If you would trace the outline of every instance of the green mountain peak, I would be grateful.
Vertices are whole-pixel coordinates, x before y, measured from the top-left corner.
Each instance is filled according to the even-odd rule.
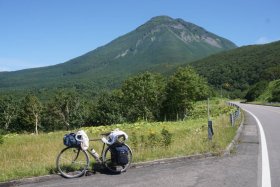
[[[204,29],[192,23],[187,22],[181,19],[176,19],[166,16],[158,16],[152,18],[144,24],[132,31],[124,35],[119,37],[107,44],[83,55],[61,64],[53,66],[40,68],[31,69],[14,72],[0,74],[0,88],[24,88],[67,87],[77,85],[91,84],[97,87],[114,87],[129,76],[144,71],[166,72],[178,65],[200,59],[209,55],[217,53],[229,49],[236,48],[235,44]]]
[[[174,19],[168,16],[164,15],[160,16],[156,16],[151,18],[150,21],[157,21],[155,22],[159,21],[157,22],[161,21],[164,22],[169,21],[173,21]]]

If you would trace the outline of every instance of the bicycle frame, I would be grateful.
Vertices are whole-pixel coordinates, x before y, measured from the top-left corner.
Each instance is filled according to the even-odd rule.
[[[102,159],[101,161],[100,158],[96,157],[88,148],[87,152],[99,163],[103,163]],[[103,142],[103,145],[102,150],[100,156],[102,156],[105,149],[106,144]],[[100,138],[98,139],[91,139],[88,141],[102,141]]]

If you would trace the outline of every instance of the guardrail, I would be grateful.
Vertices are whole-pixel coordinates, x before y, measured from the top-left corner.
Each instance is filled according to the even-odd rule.
[[[229,105],[237,108],[236,109],[233,113],[230,114],[230,120],[231,126],[234,126],[235,122],[240,116],[241,115],[240,108],[239,106],[233,103],[228,102],[228,106]]]
[[[235,122],[241,115],[240,107],[237,105],[233,103],[227,102],[227,104],[231,106],[236,107],[236,110],[232,113],[230,113],[230,121],[232,128],[235,124]],[[212,137],[214,134],[212,120],[211,122],[209,115],[210,117],[209,112],[209,99],[208,102],[208,140],[212,141]]]

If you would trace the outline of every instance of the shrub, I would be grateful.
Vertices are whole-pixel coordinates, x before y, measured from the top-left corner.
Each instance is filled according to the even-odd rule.
[[[2,135],[0,135],[0,144],[3,144],[4,140]]]
[[[161,132],[163,145],[165,146],[169,146],[171,144],[172,140],[172,135],[169,131],[164,128],[163,128]]]
[[[272,90],[271,97],[269,100],[271,102],[280,102],[280,82],[277,82],[275,85],[274,89]]]
[[[146,142],[147,146],[154,147],[158,144],[159,140],[159,138],[155,132],[151,131],[149,134],[147,140],[149,141]]]
[[[3,144],[4,143],[4,139],[3,134],[4,136],[7,132],[1,129],[0,130],[0,144]]]

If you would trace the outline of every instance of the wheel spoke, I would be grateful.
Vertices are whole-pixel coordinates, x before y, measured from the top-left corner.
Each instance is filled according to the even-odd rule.
[[[84,174],[89,164],[89,162],[88,157],[85,151],[79,150],[77,149],[79,148],[65,148],[60,154],[57,159],[57,167],[61,174],[62,175],[65,177],[69,178],[78,177]]]

